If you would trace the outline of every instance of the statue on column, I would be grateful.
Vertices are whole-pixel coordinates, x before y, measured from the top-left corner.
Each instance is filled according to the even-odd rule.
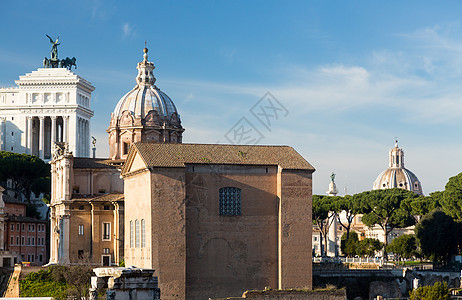
[[[58,51],[57,46],[60,45],[59,40],[59,35],[56,40],[57,41],[53,41],[53,40],[50,36],[46,35],[49,39],[51,44],[52,44],[51,55],[51,60],[57,60],[58,58]]]
[[[331,180],[330,184],[329,185],[329,190],[327,192],[328,195],[331,196],[336,196],[338,192],[335,182],[334,182],[336,174],[333,171],[330,176]]]

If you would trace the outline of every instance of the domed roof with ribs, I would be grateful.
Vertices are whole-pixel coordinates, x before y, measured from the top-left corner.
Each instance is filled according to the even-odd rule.
[[[158,121],[168,126],[174,126],[176,127],[181,123],[179,115],[175,106],[172,100],[154,84],[156,80],[153,74],[155,67],[153,63],[147,60],[147,47],[144,50],[144,61],[137,64],[138,74],[136,79],[137,85],[130,91],[121,98],[117,104],[113,113],[113,117],[118,120],[125,116],[124,112],[128,111],[136,119],[140,118],[144,120],[148,116],[149,112],[156,111],[159,119]]]
[[[392,150],[390,150],[389,164],[389,168],[380,173],[375,181],[373,186],[373,190],[382,189],[396,188],[400,188],[415,192],[420,195],[423,195],[421,183],[415,174],[409,170],[404,167],[404,151],[398,147],[397,140],[395,146]]]

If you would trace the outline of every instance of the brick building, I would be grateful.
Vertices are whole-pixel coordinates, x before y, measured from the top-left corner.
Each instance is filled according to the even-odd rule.
[[[4,211],[5,215],[4,220],[4,250],[13,253],[13,263],[26,262],[30,262],[31,265],[42,265],[48,262],[46,241],[47,221],[37,219],[26,216],[26,204],[11,197],[11,196],[4,194],[3,196],[3,200],[5,204]]]
[[[127,265],[156,269],[163,298],[168,299],[200,299],[239,296],[247,290],[269,287],[275,289],[311,289],[311,200],[313,167],[290,146],[258,146],[203,144],[163,144],[151,143],[135,143],[132,147],[121,173],[124,180],[125,208],[125,260]]]

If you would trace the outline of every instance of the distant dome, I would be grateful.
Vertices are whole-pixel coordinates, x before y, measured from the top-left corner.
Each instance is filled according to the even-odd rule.
[[[398,147],[397,140],[395,146],[392,150],[390,150],[389,164],[389,168],[384,171],[379,175],[375,181],[373,186],[373,190],[384,189],[396,188],[400,188],[415,192],[416,194],[423,195],[421,183],[415,174],[409,170],[404,167],[404,151]]]

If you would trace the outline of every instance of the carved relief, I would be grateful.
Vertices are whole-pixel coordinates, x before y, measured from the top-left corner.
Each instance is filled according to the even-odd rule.
[[[161,124],[160,123],[160,117],[157,111],[158,110],[152,110],[150,111],[149,111],[145,118],[145,125],[149,126],[153,126]]]
[[[125,126],[132,126],[134,121],[130,111],[127,110],[123,112],[121,117],[120,120],[120,125]]]
[[[170,118],[170,125],[177,127],[180,127],[181,125],[181,121],[180,121],[177,113],[175,111]]]

